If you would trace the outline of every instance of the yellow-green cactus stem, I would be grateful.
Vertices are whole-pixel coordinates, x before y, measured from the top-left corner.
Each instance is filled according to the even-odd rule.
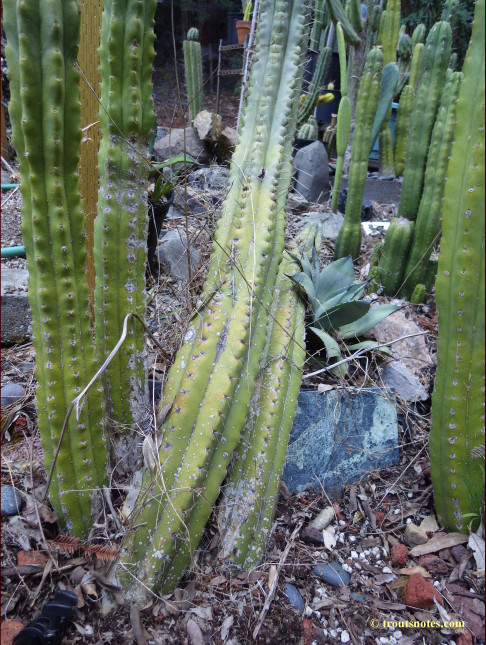
[[[424,187],[416,219],[413,240],[403,274],[403,285],[400,291],[400,296],[405,298],[409,297],[417,284],[424,283],[430,257],[435,245],[438,246],[438,242],[441,226],[443,199],[447,169],[456,120],[456,106],[462,75],[461,73],[448,70],[447,78],[433,130],[427,160],[427,164],[424,181]]]
[[[412,34],[412,48],[414,49],[416,45],[420,43],[423,44],[425,39],[426,32],[426,28],[423,23],[419,23],[415,28]]]
[[[351,153],[351,161],[349,170],[348,191],[344,221],[339,231],[335,247],[335,259],[351,255],[355,260],[358,256],[361,244],[361,214],[362,202],[367,173],[367,169],[373,122],[378,104],[383,63],[383,56],[380,48],[373,48],[368,54],[358,93],[355,116],[355,125]]]
[[[143,319],[146,310],[145,275],[148,217],[147,210],[148,145],[154,121],[151,78],[154,53],[153,22],[156,0],[105,0],[102,21],[100,50],[101,90],[100,120],[102,137],[99,153],[100,186],[98,200],[98,211],[94,226],[94,255],[96,275],[95,298],[95,316],[96,340],[101,363],[121,338],[125,316],[130,313],[138,313]],[[137,320],[131,319],[128,336],[104,374],[108,418],[113,435],[114,459],[126,469],[132,469],[136,462],[137,425],[143,418],[148,403],[145,332]]]
[[[339,22],[341,24],[346,42],[350,45],[356,46],[360,45],[361,40],[359,35],[356,32],[350,20],[347,15],[341,0],[326,0],[328,9],[331,17],[335,25]]]
[[[192,28],[188,31],[187,40],[183,41],[184,64],[188,107],[191,123],[203,108],[203,80],[202,61],[201,46],[198,41],[199,33],[197,29]]]
[[[443,209],[443,231],[436,286],[436,296],[439,326],[436,375],[432,404],[432,417],[430,439],[431,472],[436,510],[439,521],[449,530],[467,533],[471,518],[469,514],[479,514],[484,485],[484,471],[482,459],[474,458],[474,450],[484,450],[484,399],[485,307],[484,230],[485,83],[484,38],[485,0],[477,0],[472,34],[463,69],[464,76],[457,105],[458,117],[447,175]]]
[[[314,116],[310,116],[307,122],[302,125],[299,129],[297,134],[298,138],[305,140],[313,140],[317,139],[318,133],[318,125],[316,120]]]
[[[425,284],[419,283],[414,288],[412,294],[410,298],[410,303],[413,305],[418,305],[424,302],[426,294],[426,289]]]
[[[404,265],[412,242],[415,222],[409,220],[405,218],[396,217],[391,221],[385,236],[384,242],[378,254],[374,258],[374,262],[379,262],[379,274],[380,284],[385,294],[395,296],[398,292],[401,286]],[[378,277],[375,272],[375,282]]]
[[[422,192],[427,155],[432,131],[444,86],[446,72],[450,56],[451,40],[451,29],[449,23],[441,21],[435,24],[428,35],[421,61],[420,78],[410,120],[407,143],[406,156],[401,198],[397,215],[415,221]]]
[[[207,500],[209,509],[216,499],[244,423],[258,368],[258,360],[266,342],[268,318],[263,304],[271,297],[279,261],[283,251],[284,201],[290,183],[292,142],[295,130],[300,92],[307,10],[305,0],[264,0],[257,32],[254,61],[248,84],[248,97],[230,172],[230,188],[217,229],[203,298],[207,305],[189,328],[183,345],[170,372],[164,394],[164,404],[174,402],[163,428],[157,466],[154,473],[146,471],[139,498],[140,512],[134,514],[133,522],[139,526],[127,539],[123,561],[125,571],[122,580],[132,598],[143,598],[147,588],[156,590],[174,588],[188,560],[178,558],[182,552],[191,553],[197,544],[195,536],[206,520],[200,518],[194,527],[193,515],[199,500]],[[243,380],[247,386],[244,392],[238,386]],[[236,401],[241,413],[232,412]],[[142,582],[141,586],[131,577],[130,572]]]
[[[80,28],[79,5],[75,0],[53,0],[47,3],[36,0],[19,0],[5,3],[3,9],[7,44],[6,51],[11,97],[9,108],[13,140],[19,160],[23,201],[22,234],[26,250],[29,279],[28,295],[33,321],[33,341],[36,352],[37,412],[46,470],[50,471],[69,404],[81,391],[96,372],[96,357],[90,321],[86,272],[86,236],[85,219],[81,209],[78,164],[81,141],[81,125],[79,75],[75,67]],[[107,481],[107,458],[103,419],[103,398],[100,386],[95,386],[88,393],[77,422],[72,414],[59,452],[49,493],[50,499],[63,527],[79,537],[85,535],[90,529],[101,498],[99,491]]]
[[[339,104],[338,110],[336,130],[336,148],[337,158],[331,203],[332,212],[337,212],[340,188],[344,163],[344,157],[347,148],[351,127],[351,104],[347,92],[346,50],[343,32],[340,23],[337,23],[336,29],[340,66],[341,92],[341,100]]]

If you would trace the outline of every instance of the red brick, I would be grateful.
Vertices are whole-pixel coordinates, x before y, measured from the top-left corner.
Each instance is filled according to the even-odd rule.
[[[402,593],[402,599],[407,605],[422,609],[429,609],[434,606],[434,597],[436,598],[438,603],[442,605],[443,601],[439,593],[431,583],[424,579],[422,575],[418,573],[411,575]]]

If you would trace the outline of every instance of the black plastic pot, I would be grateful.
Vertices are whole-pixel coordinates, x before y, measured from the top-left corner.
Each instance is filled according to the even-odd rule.
[[[163,201],[154,202],[149,199],[149,220],[147,246],[148,255],[147,256],[147,260],[149,264],[152,262],[155,252],[162,225],[165,220],[170,207],[174,200],[175,192],[171,191]]]
[[[236,27],[236,22],[243,19],[243,12],[228,12],[228,23],[227,21],[228,28],[228,38],[227,45],[234,45],[238,44],[238,39]]]

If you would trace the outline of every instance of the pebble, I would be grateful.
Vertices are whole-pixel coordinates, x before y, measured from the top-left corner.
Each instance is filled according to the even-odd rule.
[[[452,547],[451,551],[454,558],[458,564],[462,559],[463,557],[469,553],[467,549],[462,545],[457,545],[453,547]]]
[[[326,583],[333,586],[338,587],[341,585],[348,585],[351,576],[344,570],[342,566],[337,563],[338,562],[333,562],[314,566],[313,571],[317,575]]]
[[[350,641],[350,637],[349,633],[345,630],[341,633],[341,642],[343,643],[347,643]]]
[[[358,602],[365,604],[366,602],[366,597],[362,594],[356,592],[352,592],[349,596]]]
[[[1,485],[1,515],[6,516],[10,516],[18,514],[20,512],[22,503],[22,497],[19,490],[9,485]]]
[[[1,404],[2,408],[15,403],[23,397],[25,396],[25,390],[23,386],[17,383],[8,383],[1,387]]]
[[[289,583],[285,583],[284,592],[287,598],[292,605],[299,611],[303,611],[305,607],[305,603],[300,593],[295,586]]]

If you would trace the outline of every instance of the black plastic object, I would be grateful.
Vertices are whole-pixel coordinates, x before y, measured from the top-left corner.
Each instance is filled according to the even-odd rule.
[[[361,217],[361,221],[369,221],[374,214],[373,203],[369,198],[365,197],[364,196],[362,204]],[[338,204],[338,209],[341,213],[345,213],[346,204],[347,200],[347,187],[340,192]]]
[[[59,645],[62,641],[68,622],[74,608],[77,604],[77,597],[74,592],[67,590],[58,590],[53,601],[45,604],[42,610],[42,614],[19,632],[13,639],[13,645]]]
[[[149,264],[152,262],[155,252],[162,225],[165,220],[170,207],[174,201],[175,195],[175,191],[171,191],[166,197],[164,201],[153,202],[149,199],[149,220],[147,246],[147,260]]]

